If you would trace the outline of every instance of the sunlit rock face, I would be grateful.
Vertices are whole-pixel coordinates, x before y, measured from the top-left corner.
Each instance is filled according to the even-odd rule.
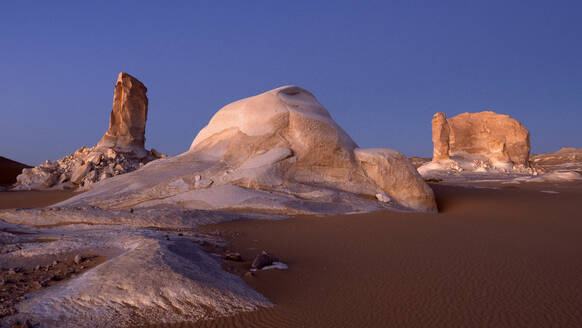
[[[120,72],[115,87],[113,105],[110,117],[109,128],[96,146],[104,148],[112,148],[126,152],[133,151],[138,155],[146,155],[144,147],[145,143],[145,132],[148,108],[147,88],[137,79],[126,73]]]
[[[432,138],[434,146],[433,153],[433,160],[449,159],[449,154],[450,148],[449,144],[450,140],[450,130],[448,122],[444,113],[440,112],[433,115],[432,126]]]
[[[422,165],[417,169],[424,178],[435,178],[441,175],[451,173],[485,173],[489,172],[500,173],[517,173],[530,174],[534,171],[529,164],[530,143],[528,130],[519,122],[507,115],[499,114],[489,111],[477,113],[464,113],[447,119],[444,113],[436,113],[432,118],[433,160]]]
[[[437,211],[433,193],[406,158],[396,151],[360,149],[309,91],[295,86],[286,86],[229,104],[218,111],[206,127],[199,132],[188,151],[179,156],[153,162],[139,170],[95,185],[91,190],[68,201],[63,204],[90,204],[108,208],[147,207],[173,207],[207,209],[239,209],[284,214],[346,212],[369,210],[390,207],[423,211]]]
[[[453,155],[458,153],[462,153],[483,155],[495,162],[510,163],[527,167],[530,151],[530,144],[529,131],[518,121],[506,115],[500,114],[488,111],[478,113],[464,113],[448,119],[447,120],[450,129],[449,144],[450,149],[448,154]]]
[[[147,89],[140,81],[126,73],[121,72],[118,76],[115,88],[114,99],[108,130],[96,146],[90,147],[82,147],[75,152],[53,162],[48,161],[36,167],[24,170],[17,178],[17,182],[14,189],[19,190],[52,189],[74,189],[78,187],[84,187],[107,178],[136,170],[147,162],[166,156],[153,149],[149,151],[144,148],[145,136],[145,127],[147,118],[148,100],[146,95]]]

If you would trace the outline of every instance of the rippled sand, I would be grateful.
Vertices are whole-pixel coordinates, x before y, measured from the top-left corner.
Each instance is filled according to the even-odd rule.
[[[582,183],[562,185],[540,185],[521,187],[498,185],[493,189],[433,185],[442,211],[436,215],[426,214],[385,212],[357,215],[321,217],[302,217],[280,221],[243,221],[207,226],[202,229],[219,230],[245,258],[250,258],[263,248],[279,256],[289,266],[289,270],[260,272],[254,277],[244,278],[248,283],[276,304],[274,308],[196,324],[200,327],[582,327]],[[547,194],[540,190],[552,190],[558,193]]]

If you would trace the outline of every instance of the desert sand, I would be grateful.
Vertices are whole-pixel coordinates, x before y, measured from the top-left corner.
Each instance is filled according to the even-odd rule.
[[[440,212],[435,214],[384,211],[357,215],[303,216],[281,221],[242,221],[206,226],[200,230],[221,235],[248,261],[262,248],[275,254],[289,266],[288,270],[269,270],[243,279],[274,303],[275,307],[192,325],[197,327],[582,327],[582,249],[579,244],[582,233],[582,183],[554,184],[530,184],[511,186],[490,183],[484,187],[457,186],[433,184]],[[240,266],[248,268],[249,264],[225,261],[224,267]]]

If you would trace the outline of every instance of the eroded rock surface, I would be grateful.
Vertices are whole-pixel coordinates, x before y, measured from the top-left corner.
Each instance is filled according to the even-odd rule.
[[[19,190],[48,189],[73,189],[79,187],[84,187],[107,178],[136,170],[148,162],[166,156],[153,149],[149,151],[144,148],[148,100],[146,94],[147,90],[143,84],[129,74],[121,72],[119,76],[115,87],[114,101],[108,130],[96,146],[92,147],[82,147],[74,153],[52,162],[48,161],[33,168],[25,168],[19,176],[14,189]]]
[[[482,155],[495,162],[504,163],[510,163],[527,167],[530,151],[529,131],[518,121],[506,115],[500,114],[488,111],[477,113],[466,113],[460,114],[447,120],[450,129],[449,144],[450,148],[449,153],[451,155],[462,153]]]
[[[108,129],[97,145],[99,148],[111,148],[126,152],[132,151],[139,155],[145,156],[146,152],[144,148],[145,142],[145,132],[148,108],[147,88],[139,80],[126,73],[119,73],[115,88],[113,104]]]
[[[531,162],[545,171],[549,172],[559,170],[571,170],[579,172],[577,173],[582,173],[582,148],[564,147],[553,153],[545,153],[533,155],[531,157]]]
[[[132,173],[106,180],[92,187],[90,191],[66,201],[61,205],[94,205],[107,208],[150,207],[173,207],[193,209],[238,209],[285,214],[308,213],[331,213],[370,210],[389,207],[425,211],[437,211],[433,193],[406,158],[396,151],[381,149],[361,149],[335,122],[327,110],[307,91],[295,86],[286,86],[229,104],[217,112],[206,127],[200,131],[187,152],[176,157],[155,161]],[[384,201],[372,200],[378,196]]]
[[[4,287],[11,297],[0,309],[0,326],[5,327],[28,320],[33,326],[49,327],[133,327],[148,325],[157,326],[190,322],[271,306],[269,301],[244,283],[242,279],[221,269],[220,259],[204,251],[202,245],[220,245],[220,240],[196,233],[190,229],[183,231],[171,230],[176,222],[164,220],[164,211],[157,211],[157,223],[163,230],[135,226],[129,221],[119,221],[104,225],[69,225],[34,227],[8,223],[12,219],[20,224],[21,217],[8,215],[16,211],[0,212],[0,268],[8,269],[0,272],[7,283]],[[100,209],[60,209],[61,214],[80,216],[85,223],[97,219],[93,215]],[[195,214],[181,223],[190,228],[207,221],[206,217]],[[40,218],[51,210],[21,210],[22,214],[36,216]],[[225,216],[212,219],[216,223],[229,217]],[[84,256],[93,253],[99,258]],[[94,259],[101,259],[97,264]]]
[[[535,168],[530,167],[529,159],[530,147],[529,132],[521,123],[507,115],[499,114],[489,111],[477,113],[464,113],[447,119],[444,113],[437,113],[433,116],[432,127],[434,148],[432,161],[424,164],[417,169],[425,178],[445,174],[492,173],[536,174]]]
[[[433,154],[433,160],[449,159],[449,154],[450,148],[449,144],[450,140],[450,129],[445,114],[440,112],[433,115],[432,126],[432,140],[434,145]]]

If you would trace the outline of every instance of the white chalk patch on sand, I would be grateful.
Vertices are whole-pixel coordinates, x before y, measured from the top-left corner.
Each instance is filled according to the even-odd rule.
[[[261,270],[279,269],[282,270],[288,269],[288,267],[285,263],[281,262],[273,262],[271,265],[263,267]]]

